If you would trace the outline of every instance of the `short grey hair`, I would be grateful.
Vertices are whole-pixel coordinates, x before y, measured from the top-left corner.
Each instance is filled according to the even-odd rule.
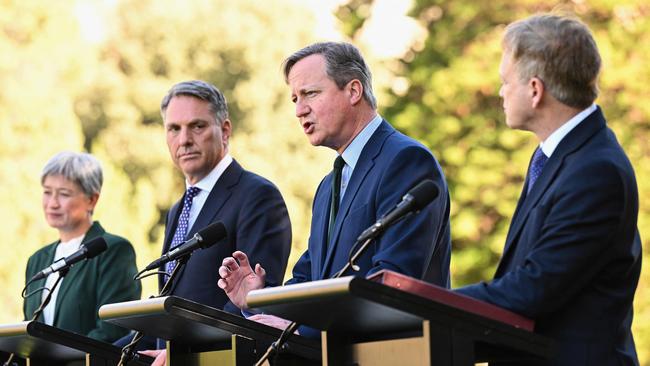
[[[354,45],[343,42],[320,42],[308,46],[295,52],[283,62],[283,69],[285,80],[288,84],[288,76],[293,66],[299,61],[311,55],[318,54],[324,57],[326,65],[326,72],[329,78],[335,82],[339,89],[343,89],[349,82],[355,79],[359,80],[363,87],[363,97],[366,101],[373,109],[377,109],[377,102],[372,89],[372,76],[370,71],[360,52]]]
[[[47,162],[41,173],[41,185],[48,176],[55,176],[59,175],[72,182],[78,185],[86,196],[90,197],[95,194],[99,194],[103,183],[103,174],[100,162],[93,155],[86,153],[79,153],[67,151],[63,151],[56,154]]]
[[[592,104],[598,95],[598,77],[601,66],[601,58],[595,41],[588,27],[578,19],[570,15],[550,14],[540,14],[512,23],[507,26],[503,41],[503,47],[505,51],[510,53],[517,68],[519,79],[525,82],[534,77],[540,78],[551,95],[564,104],[576,108],[585,108]]]
[[[220,124],[229,117],[227,102],[225,97],[218,88],[211,84],[201,80],[191,80],[189,81],[185,81],[175,84],[167,93],[162,100],[160,108],[162,116],[164,120],[166,110],[172,98],[178,96],[190,96],[208,102],[210,110],[213,114],[218,124]]]

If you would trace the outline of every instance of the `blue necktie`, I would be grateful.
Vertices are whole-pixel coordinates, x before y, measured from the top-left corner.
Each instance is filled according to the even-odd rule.
[[[169,249],[173,249],[184,242],[188,231],[190,211],[194,197],[202,190],[196,187],[189,187],[184,197],[182,210],[177,223],[176,230]],[[174,260],[167,263],[166,266],[166,271],[169,276],[176,266],[178,261]]]
[[[538,179],[542,172],[543,168],[545,164],[548,159],[544,153],[543,153],[542,149],[538,147],[535,152],[532,159],[529,169],[529,173],[527,194],[530,192],[537,179]]]
[[[327,243],[329,244],[332,238],[336,216],[338,212],[340,201],[340,193],[342,174],[342,170],[345,164],[344,159],[339,155],[335,160],[333,167],[332,176],[332,193],[330,211],[329,221],[328,226],[328,238]]]

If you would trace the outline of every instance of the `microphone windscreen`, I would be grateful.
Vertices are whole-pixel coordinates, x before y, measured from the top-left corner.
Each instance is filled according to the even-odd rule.
[[[107,243],[103,237],[97,237],[88,242],[84,244],[87,250],[86,258],[89,259],[94,257],[98,255],[107,249]]]
[[[201,247],[206,248],[211,246],[215,244],[222,239],[227,236],[226,228],[222,222],[215,222],[198,231],[198,234],[202,237],[202,242]]]
[[[408,194],[410,194],[413,198],[414,206],[412,207],[416,210],[420,210],[423,208],[436,198],[439,194],[439,187],[431,180],[424,180],[416,186],[410,190]]]

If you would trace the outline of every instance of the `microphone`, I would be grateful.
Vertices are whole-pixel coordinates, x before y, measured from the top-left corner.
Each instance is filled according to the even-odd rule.
[[[200,230],[190,239],[164,254],[159,258],[149,264],[142,272],[155,269],[166,263],[184,256],[199,248],[207,248],[215,244],[227,235],[226,229],[223,223],[219,222],[215,222]]]
[[[56,272],[67,269],[76,263],[83,260],[92,258],[98,255],[107,249],[107,244],[103,237],[97,237],[82,245],[80,247],[76,252],[62,259],[58,260],[48,267],[39,272],[31,278],[30,282],[44,278],[50,274]]]
[[[402,197],[402,201],[394,208],[386,214],[381,217],[377,222],[368,228],[357,238],[357,242],[363,242],[376,236],[410,213],[419,211],[426,206],[439,195],[439,187],[431,180],[425,180],[421,182]]]

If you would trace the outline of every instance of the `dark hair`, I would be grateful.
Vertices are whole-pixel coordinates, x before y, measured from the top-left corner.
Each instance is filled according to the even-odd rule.
[[[288,76],[291,69],[298,61],[311,55],[318,54],[324,57],[326,64],[326,73],[337,85],[341,89],[352,80],[356,79],[360,81],[363,87],[363,97],[366,101],[373,109],[377,107],[377,102],[372,90],[372,76],[370,71],[359,51],[356,47],[349,43],[337,42],[320,42],[308,46],[294,53],[283,62],[283,68],[285,79],[288,83]]]
[[[198,80],[192,80],[190,81],[185,81],[175,84],[168,92],[162,100],[160,108],[163,119],[166,110],[170,102],[173,97],[182,95],[194,97],[208,102],[211,110],[213,113],[218,124],[222,123],[228,116],[227,102],[225,96],[213,85],[204,81]]]

